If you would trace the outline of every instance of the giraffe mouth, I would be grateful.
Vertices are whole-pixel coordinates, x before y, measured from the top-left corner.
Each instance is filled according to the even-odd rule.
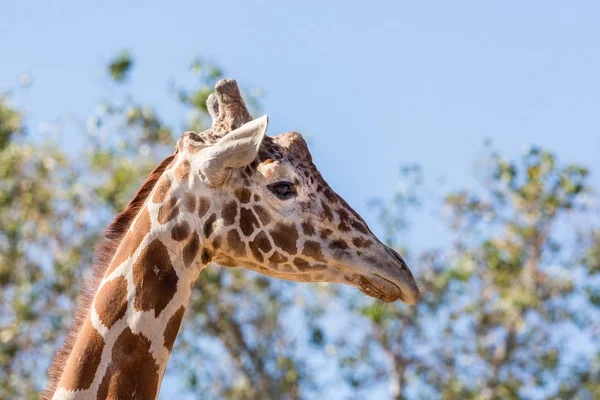
[[[397,284],[377,274],[373,274],[369,278],[362,276],[358,279],[356,283],[359,289],[368,296],[379,299],[385,302],[392,302],[399,300],[406,302],[401,289]]]
[[[412,290],[408,286],[404,291],[402,283],[398,283],[377,273],[372,273],[367,276],[361,276],[355,280],[355,284],[362,292],[371,297],[379,299],[385,302],[393,302],[397,300],[407,304],[415,304],[417,301],[419,296],[418,291]]]

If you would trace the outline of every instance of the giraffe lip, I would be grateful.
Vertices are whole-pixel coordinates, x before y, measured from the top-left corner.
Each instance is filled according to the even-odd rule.
[[[396,300],[399,300],[407,304],[414,304],[418,301],[419,293],[409,289],[404,290],[399,284],[377,273],[372,273],[381,284],[378,286],[387,286],[387,288],[380,288],[378,292],[384,292],[386,296],[378,297],[382,300],[388,302],[392,302]],[[369,295],[369,293],[365,293]]]
[[[369,278],[361,276],[357,283],[360,290],[367,295],[381,300],[387,302],[393,302],[399,299],[404,302],[405,302],[401,289],[397,284],[377,274],[372,274]]]

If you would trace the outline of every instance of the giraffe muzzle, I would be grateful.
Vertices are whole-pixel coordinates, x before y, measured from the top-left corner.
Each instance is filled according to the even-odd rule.
[[[402,257],[394,250],[382,244],[385,256],[381,259],[373,263],[374,266],[371,272],[358,281],[357,285],[362,292],[370,296],[377,298],[386,302],[391,302],[399,300],[407,304],[415,304],[418,300],[420,295],[418,287],[412,274]]]

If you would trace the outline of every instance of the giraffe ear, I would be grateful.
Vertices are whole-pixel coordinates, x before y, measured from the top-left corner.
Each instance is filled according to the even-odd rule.
[[[215,94],[211,93],[208,97],[206,103],[207,108],[210,115],[213,121],[216,121],[219,115],[219,107],[218,100]]]
[[[220,186],[228,179],[233,169],[244,167],[251,163],[257,156],[261,144],[266,134],[268,123],[268,118],[265,114],[265,116],[255,119],[230,132],[213,145],[205,150],[206,154],[201,163],[200,170],[207,180],[212,186]]]

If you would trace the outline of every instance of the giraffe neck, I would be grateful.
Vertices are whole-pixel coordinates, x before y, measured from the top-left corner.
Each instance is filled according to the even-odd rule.
[[[194,284],[202,268],[210,262],[210,251],[204,247],[203,234],[190,225],[201,226],[211,202],[204,197],[192,196],[180,182],[181,168],[174,168],[162,176],[121,242],[99,286],[87,315],[77,334],[72,350],[67,359],[53,399],[127,398],[156,399],[178,330]],[[191,224],[187,222],[196,220],[199,224]]]

